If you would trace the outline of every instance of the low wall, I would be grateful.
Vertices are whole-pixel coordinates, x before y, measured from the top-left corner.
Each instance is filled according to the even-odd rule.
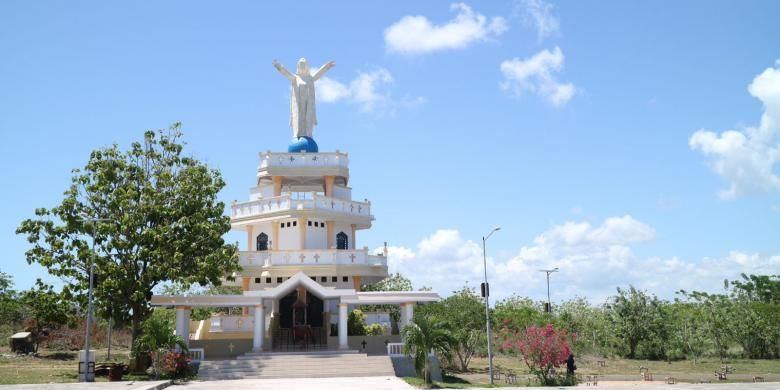
[[[251,351],[252,347],[252,339],[211,339],[209,340],[190,340],[189,345],[190,348],[203,348],[204,352],[205,360],[231,359]]]
[[[367,335],[365,336],[348,336],[348,343],[349,349],[355,350],[370,355],[387,355],[387,348],[386,343],[396,343],[400,342],[400,335],[383,335],[379,336]],[[328,337],[328,344],[330,348],[336,347],[337,349],[339,344],[338,337]],[[366,344],[364,348],[363,343],[364,340]]]
[[[412,357],[408,356],[393,356],[391,359],[396,377],[416,377],[417,375]],[[443,381],[439,360],[436,356],[431,356],[431,379],[434,381]]]

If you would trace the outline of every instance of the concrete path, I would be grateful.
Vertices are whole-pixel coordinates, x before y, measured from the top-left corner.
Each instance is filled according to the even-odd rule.
[[[38,384],[1,385],[0,390],[110,390],[159,390],[169,386],[171,381],[129,381],[127,382],[104,382],[82,383]]]
[[[221,390],[277,389],[292,390],[308,390],[312,389],[323,390],[363,390],[367,389],[388,390],[410,390],[414,389],[400,378],[392,376],[374,376],[372,377],[326,378],[301,378],[279,379],[255,379],[212,381],[191,382],[184,385],[173,387],[174,390],[204,390],[208,389]]]

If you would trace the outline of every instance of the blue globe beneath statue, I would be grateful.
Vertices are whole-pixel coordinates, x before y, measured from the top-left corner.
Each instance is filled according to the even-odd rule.
[[[314,139],[310,137],[303,136],[292,140],[288,147],[288,152],[293,153],[301,152],[314,153],[318,153],[318,146]]]

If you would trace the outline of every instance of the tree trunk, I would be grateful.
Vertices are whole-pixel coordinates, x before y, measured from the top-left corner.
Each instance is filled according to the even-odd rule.
[[[131,326],[132,330],[131,335],[131,351],[135,351],[135,342],[141,334],[141,326],[143,321],[142,314],[137,306],[138,305],[133,305],[132,310],[133,310],[131,322]],[[145,363],[147,360],[143,355],[139,353],[135,353],[134,364],[136,371],[146,371]]]

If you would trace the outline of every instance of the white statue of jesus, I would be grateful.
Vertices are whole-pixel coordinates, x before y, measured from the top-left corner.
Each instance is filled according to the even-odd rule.
[[[279,72],[287,78],[291,83],[290,116],[290,124],[295,138],[306,137],[312,138],[313,129],[317,122],[315,99],[315,81],[322,77],[328,70],[335,66],[335,62],[331,61],[319,68],[312,76],[306,58],[300,58],[297,64],[297,70],[294,75],[290,72],[275,59],[273,64]]]

